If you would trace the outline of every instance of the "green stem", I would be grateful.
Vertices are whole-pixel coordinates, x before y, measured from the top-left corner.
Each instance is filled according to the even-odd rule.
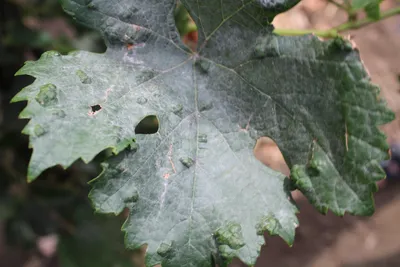
[[[292,36],[310,34],[314,34],[320,37],[327,38],[334,38],[338,36],[340,32],[349,30],[358,29],[377,21],[368,17],[357,21],[350,21],[328,30],[304,29],[274,29],[274,33],[279,35]],[[381,12],[380,20],[388,18],[392,16],[400,14],[400,6],[386,11]]]
[[[327,30],[304,29],[279,29],[275,28],[274,31],[275,34],[286,36],[294,36],[310,34],[314,34],[320,37],[327,38],[333,38],[337,36],[338,36],[338,34],[337,30],[333,29]]]
[[[366,18],[357,21],[345,23],[334,28],[336,31],[340,32],[353,29],[358,29],[362,27],[366,26],[377,21],[371,18],[366,17]],[[396,15],[400,14],[400,7],[398,7],[382,12],[381,13],[379,21],[390,17]]]

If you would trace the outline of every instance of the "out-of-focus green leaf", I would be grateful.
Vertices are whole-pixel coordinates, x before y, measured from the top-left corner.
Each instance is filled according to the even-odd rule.
[[[123,235],[120,229],[121,220],[117,217],[103,216],[94,214],[93,211],[89,205],[81,205],[76,208],[72,217],[74,224],[68,229],[72,232],[65,232],[61,234],[58,246],[58,251],[61,267],[133,267],[132,259],[132,255],[124,249]]]
[[[364,9],[368,17],[372,19],[378,20],[380,17],[380,6],[381,0],[353,0],[351,3],[353,11],[354,10]]]

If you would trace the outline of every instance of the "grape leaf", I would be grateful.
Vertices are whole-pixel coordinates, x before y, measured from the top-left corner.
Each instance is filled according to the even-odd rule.
[[[78,21],[101,31],[109,48],[105,54],[78,51],[65,55],[47,51],[37,62],[29,62],[17,73],[35,76],[37,80],[14,97],[14,101],[28,100],[28,104],[21,114],[21,118],[31,118],[23,132],[31,135],[30,140],[33,152],[27,177],[33,181],[44,169],[58,164],[67,167],[79,157],[88,162],[100,151],[111,147],[117,156],[104,163],[104,171],[93,181],[90,196],[97,211],[105,213],[120,213],[124,207],[130,208],[130,216],[123,227],[128,247],[135,249],[147,243],[146,265],[151,266],[160,263],[164,266],[210,266],[214,260],[224,266],[237,256],[248,264],[254,264],[263,241],[262,232],[280,235],[287,243],[292,244],[297,223],[295,206],[289,198],[289,179],[263,165],[253,157],[253,148],[258,137],[269,136],[277,142],[292,172],[293,182],[321,212],[331,211],[341,215],[346,212],[359,215],[371,214],[373,207],[372,192],[376,190],[375,182],[385,176],[378,163],[388,157],[385,137],[376,127],[393,119],[393,115],[378,96],[379,89],[371,84],[358,55],[349,42],[339,39],[323,42],[314,36],[284,37],[273,34],[270,22],[274,15],[293,6],[295,1],[238,0],[204,1],[187,0],[182,1],[199,28],[198,52],[189,51],[181,42],[173,20],[175,2],[170,0],[77,1],[63,0],[64,9]],[[147,116],[156,116],[160,124],[157,133],[151,135],[135,134],[135,127]]]

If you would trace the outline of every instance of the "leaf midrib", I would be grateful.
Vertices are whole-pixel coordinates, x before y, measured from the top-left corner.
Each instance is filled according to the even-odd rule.
[[[195,100],[195,104],[196,136],[196,147],[194,163],[194,172],[192,190],[191,209],[190,211],[188,231],[189,245],[192,246],[191,243],[192,219],[194,207],[195,198],[195,194],[197,179],[197,172],[196,174],[197,167],[198,155],[199,145],[198,147],[199,139],[198,141],[199,135],[199,116],[200,116],[198,100],[198,88],[196,75],[195,66],[195,60],[193,60],[192,66],[193,84],[194,82],[195,97],[194,102]]]

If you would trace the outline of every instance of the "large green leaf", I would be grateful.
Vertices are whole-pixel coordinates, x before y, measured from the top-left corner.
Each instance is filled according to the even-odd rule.
[[[283,37],[273,34],[270,22],[275,14],[293,5],[294,1],[233,0],[211,1],[182,0],[199,28],[199,52],[192,52],[182,44],[173,22],[174,0],[75,1],[64,0],[64,7],[76,20],[101,31],[108,45],[107,53],[99,54],[79,51],[65,55],[47,51],[37,62],[29,62],[17,73],[35,76],[36,81],[17,95],[13,101],[29,100],[20,117],[31,119],[23,132],[30,134],[33,151],[28,177],[31,181],[47,168],[59,164],[66,167],[80,157],[87,162],[103,149],[111,147],[117,155],[105,164],[103,173],[92,183],[93,189],[90,195],[97,211],[118,213],[128,206],[131,214],[123,228],[126,233],[126,243],[131,249],[147,244],[147,265],[180,266],[210,266],[213,258],[223,266],[237,256],[249,265],[254,263],[263,240],[263,231],[279,235],[291,245],[297,223],[296,208],[288,197],[289,180],[282,175],[264,166],[253,157],[253,148],[258,137],[269,136],[277,142],[292,172],[293,183],[324,213],[329,209],[341,215],[346,212],[359,215],[371,214],[373,210],[372,192],[376,190],[375,182],[385,176],[378,163],[387,157],[388,146],[377,126],[393,119],[393,115],[378,97],[379,89],[370,83],[358,55],[348,42],[341,39],[323,42],[313,36]],[[150,135],[135,134],[135,128],[144,117],[156,115],[160,125],[157,133]]]

